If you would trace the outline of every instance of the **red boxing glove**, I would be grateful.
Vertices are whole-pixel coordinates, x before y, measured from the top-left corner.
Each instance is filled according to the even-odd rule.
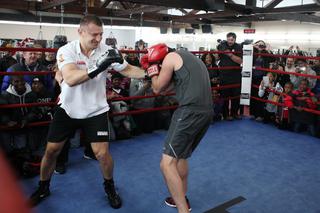
[[[167,45],[163,43],[161,43],[150,47],[150,48],[147,49],[148,53],[147,52],[148,58],[148,62],[151,64],[159,63],[161,64],[166,55],[169,53],[169,49]]]
[[[158,76],[160,72],[160,68],[159,65],[155,64],[153,65],[152,65],[147,69],[147,73],[150,78],[155,77],[153,76]]]
[[[142,69],[147,70],[148,69],[150,65],[148,61],[148,55],[146,54],[142,56],[140,60],[140,64]]]

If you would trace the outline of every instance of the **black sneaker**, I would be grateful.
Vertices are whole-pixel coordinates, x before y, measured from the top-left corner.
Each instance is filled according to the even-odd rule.
[[[106,195],[108,199],[109,203],[112,208],[117,209],[121,207],[122,206],[122,202],[120,197],[117,193],[115,189],[113,181],[111,182],[113,183],[104,183]]]
[[[60,164],[62,165],[56,165],[56,167],[54,171],[54,173],[59,174],[65,174],[66,172],[66,165],[64,164]]]
[[[175,202],[172,197],[167,197],[165,200],[165,204],[168,206],[173,207],[171,208],[176,208],[176,206]],[[191,207],[188,199],[187,196],[185,196],[187,204],[189,211],[193,210],[192,209]]]
[[[39,186],[37,190],[32,194],[30,198],[30,202],[31,206],[35,206],[37,205],[43,200],[50,195],[49,185],[45,186],[46,185],[41,185],[39,182]]]

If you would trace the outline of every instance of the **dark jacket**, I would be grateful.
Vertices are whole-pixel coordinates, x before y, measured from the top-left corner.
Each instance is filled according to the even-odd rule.
[[[15,64],[8,68],[7,72],[22,71],[47,71],[47,68],[41,64],[37,63],[37,64],[31,67],[26,66],[24,60],[21,60],[21,62]],[[45,78],[44,79],[44,85],[49,91],[53,91],[53,83],[52,76],[49,74],[41,77]],[[3,79],[2,85],[1,87],[1,91],[5,91],[9,86],[11,77],[9,76],[5,76]],[[31,86],[32,85],[32,81],[35,76],[33,75],[25,75],[24,78],[27,83]]]
[[[219,76],[222,83],[224,84],[241,83],[241,69],[237,69],[239,70],[224,70],[219,72]],[[219,60],[219,65],[220,67],[233,66],[239,66],[241,65],[237,63],[232,60],[228,55],[224,54],[219,54],[220,62]],[[220,51],[227,51],[238,52],[234,54],[242,58],[242,49],[241,45],[236,43],[232,46],[228,46],[225,42],[221,47]]]
[[[37,106],[37,111],[38,115],[37,116],[39,120],[44,121],[52,120],[53,114],[53,110],[54,106],[39,106],[38,108]],[[40,93],[35,93],[36,101],[38,103],[46,103],[55,102],[53,93],[49,91],[44,88],[44,89],[45,90]]]
[[[11,108],[6,111],[8,112],[6,115],[2,116],[2,123],[6,123],[10,121],[15,121],[19,123],[24,122],[31,122],[36,120],[37,118],[37,111],[35,107],[19,107],[17,108]],[[25,93],[21,95],[17,94],[17,93],[12,85],[10,85],[6,91],[2,92],[3,99],[5,100],[7,104],[17,104],[34,103],[36,99],[35,95],[31,90],[30,86],[26,83],[26,89]]]
[[[293,91],[291,96],[292,98],[292,102],[293,106],[299,107],[312,109],[316,109],[316,104],[312,102],[312,97],[314,97],[314,93],[312,93],[309,88],[306,92],[302,92],[299,90],[295,90]],[[310,112],[302,111],[301,112],[293,108],[290,110],[290,114],[291,122],[293,122],[300,123],[310,125],[314,124],[316,116]],[[301,100],[300,98],[302,97],[307,97],[307,99],[305,100]]]
[[[269,65],[270,63],[275,61],[276,60],[272,57],[266,56],[260,56],[254,55],[253,58],[253,66],[258,67],[265,68],[269,68]],[[257,70],[254,69],[253,72],[253,78],[263,79],[261,77],[266,75],[266,73],[265,71]],[[261,53],[268,54],[272,54],[272,52],[269,52],[265,50],[259,51],[258,49],[254,48],[254,53]]]

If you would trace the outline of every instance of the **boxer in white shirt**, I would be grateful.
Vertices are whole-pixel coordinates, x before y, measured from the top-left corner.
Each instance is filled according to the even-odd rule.
[[[121,199],[114,187],[113,174],[113,161],[109,151],[109,139],[108,112],[109,108],[106,95],[106,86],[107,70],[112,69],[119,72],[123,75],[132,78],[144,78],[145,74],[144,70],[130,65],[124,60],[118,51],[101,43],[103,31],[103,23],[97,16],[91,15],[87,15],[81,19],[78,31],[80,39],[71,42],[60,48],[57,53],[57,61],[60,74],[62,78],[60,84],[61,90],[59,106],[55,113],[49,129],[46,151],[41,163],[41,168],[39,186],[37,190],[32,194],[31,199],[32,205],[36,205],[50,194],[49,186],[51,177],[55,167],[57,157],[63,147],[65,142],[73,133],[76,129],[81,128],[84,132],[86,137],[86,141],[90,143],[93,151],[100,164],[101,169],[104,179],[104,188],[110,204],[114,208],[121,208]]]

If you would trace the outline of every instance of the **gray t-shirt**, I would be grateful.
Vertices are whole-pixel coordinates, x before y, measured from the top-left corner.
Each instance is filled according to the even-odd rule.
[[[183,66],[178,70],[174,72],[174,82],[176,93],[176,97],[179,103],[179,107],[190,106],[196,107],[200,109],[207,110],[212,110],[212,96],[209,75],[206,67],[202,61],[191,53],[185,50],[181,50],[176,52],[176,53],[180,55],[183,61]]]

